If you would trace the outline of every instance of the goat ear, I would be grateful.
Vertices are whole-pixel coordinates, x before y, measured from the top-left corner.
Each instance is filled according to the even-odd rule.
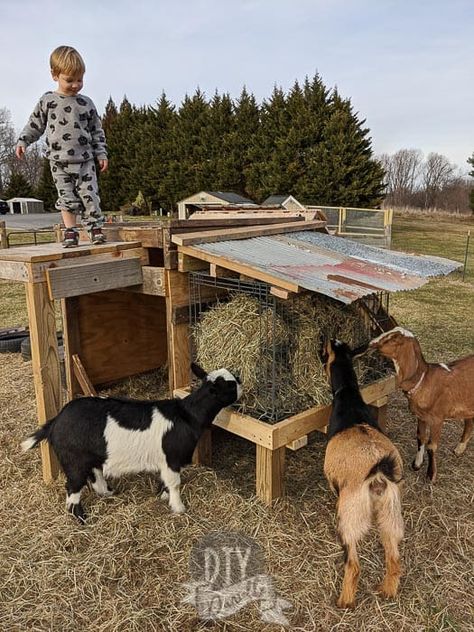
[[[366,353],[369,348],[369,342],[362,345],[351,350],[351,357],[354,359]]]
[[[195,376],[200,379],[203,380],[207,379],[208,374],[196,363],[192,362],[191,365],[191,369]]]

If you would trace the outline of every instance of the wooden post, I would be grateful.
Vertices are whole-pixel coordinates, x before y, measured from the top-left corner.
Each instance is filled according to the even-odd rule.
[[[6,229],[6,225],[5,221],[0,221],[0,248],[8,248],[8,243]]]
[[[188,278],[187,274],[171,270],[165,270],[166,284],[166,303],[167,317],[169,384],[171,397],[175,389],[189,385],[190,365],[191,358],[189,336],[189,323],[176,323],[174,318],[175,308],[184,306],[189,304]],[[211,430],[207,430],[202,436],[197,445],[193,455],[193,464],[211,465],[212,457],[212,451]]]
[[[56,330],[54,303],[50,300],[46,282],[26,284],[26,293],[29,321],[33,373],[39,425],[42,425],[57,414],[61,407],[61,383],[59,357]],[[47,442],[42,442],[40,446],[44,481],[48,483],[58,476],[59,466],[55,455]]]
[[[284,495],[285,487],[285,448],[284,446],[275,450],[268,449],[260,445],[256,445],[256,493],[259,498],[267,504],[271,504],[274,499]]]
[[[72,355],[80,353],[79,315],[79,297],[70,297],[61,300],[61,304],[63,325],[64,359],[66,380],[68,396],[68,400],[72,400],[76,395],[82,392],[81,387],[76,377],[73,364]]]
[[[55,240],[57,243],[61,243],[63,239],[61,224],[55,224],[53,228],[54,230],[55,238]]]
[[[386,432],[387,411],[388,403],[388,398],[389,397],[385,396],[378,399],[371,403],[371,407],[375,415],[382,432]]]

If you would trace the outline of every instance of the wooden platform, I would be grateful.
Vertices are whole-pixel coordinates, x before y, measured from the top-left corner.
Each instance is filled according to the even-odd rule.
[[[63,405],[56,327],[55,299],[61,300],[68,400],[83,392],[85,383],[91,391],[96,386],[167,365],[170,391],[183,395],[190,382],[189,307],[190,300],[188,270],[207,269],[212,276],[252,275],[252,270],[232,269],[232,264],[221,260],[207,261],[194,257],[193,243],[197,240],[242,239],[249,236],[307,229],[324,229],[324,223],[295,220],[282,227],[270,220],[266,226],[253,227],[250,218],[244,227],[225,223],[220,219],[213,220],[214,235],[208,233],[209,224],[200,220],[153,225],[103,226],[109,242],[95,246],[82,241],[78,248],[64,249],[59,243],[0,249],[0,278],[25,283],[31,341],[33,372],[39,425],[55,416]],[[284,492],[285,450],[303,446],[308,433],[314,430],[324,431],[329,415],[329,407],[317,407],[273,425],[226,410],[219,415],[215,424],[254,443],[257,455],[256,492],[263,501],[270,502]],[[384,414],[388,394],[395,387],[391,378],[365,387],[366,400],[377,407],[380,418]],[[58,473],[58,464],[48,445],[41,444],[44,481],[51,481]],[[195,453],[195,462],[209,464],[211,457],[210,431],[199,443]],[[284,299],[299,286],[282,288],[281,279],[268,279],[274,293]],[[205,300],[207,288],[203,288],[201,298]]]

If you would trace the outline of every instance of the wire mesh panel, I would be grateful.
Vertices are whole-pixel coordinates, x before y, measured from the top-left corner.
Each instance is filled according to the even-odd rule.
[[[241,376],[244,394],[238,405],[238,411],[272,423],[317,405],[330,404],[332,397],[320,356],[323,340],[336,337],[354,346],[365,344],[375,331],[374,319],[366,310],[381,310],[383,298],[375,296],[363,309],[357,304],[345,305],[321,295],[306,293],[283,300],[272,295],[270,286],[261,282],[230,278],[212,277],[199,272],[189,273],[190,293],[190,313],[192,356],[207,371],[225,367]],[[381,367],[378,358],[365,356],[357,366],[360,382],[365,384],[387,373],[386,367]]]

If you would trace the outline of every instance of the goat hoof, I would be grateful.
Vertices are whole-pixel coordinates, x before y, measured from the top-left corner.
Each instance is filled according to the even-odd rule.
[[[77,520],[83,526],[86,522],[86,514],[81,504],[70,505],[69,511]]]
[[[423,464],[418,465],[416,459],[414,459],[411,466],[414,471],[419,471],[422,465]]]
[[[339,597],[337,601],[337,606],[342,609],[354,609],[355,607],[355,600],[347,601],[341,597]]]
[[[381,597],[385,599],[392,599],[396,597],[397,592],[397,588],[388,586],[383,583],[382,583],[377,586],[376,591],[380,596]]]
[[[185,513],[186,509],[183,503],[180,504],[176,505],[173,507],[171,507],[173,513],[177,514],[181,514]]]
[[[466,448],[466,444],[459,443],[454,450],[454,455],[455,453],[456,457],[459,457],[465,452]]]

